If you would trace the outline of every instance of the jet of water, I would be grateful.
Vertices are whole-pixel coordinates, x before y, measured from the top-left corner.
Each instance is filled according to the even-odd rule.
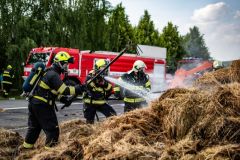
[[[117,85],[122,87],[123,88],[124,88],[141,97],[145,99],[147,102],[148,103],[154,100],[160,96],[155,94],[154,94],[149,91],[145,90],[147,89],[137,90],[133,89],[137,87],[131,84],[118,79],[113,78],[108,76],[105,77],[104,78],[104,79]]]

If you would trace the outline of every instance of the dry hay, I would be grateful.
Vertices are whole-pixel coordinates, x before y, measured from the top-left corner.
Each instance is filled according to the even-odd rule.
[[[237,61],[233,61],[230,67],[231,67],[231,69],[229,75],[233,82],[234,81],[240,83],[240,60],[235,60]]]
[[[158,150],[159,146],[159,142],[161,142],[161,136],[162,131],[160,129],[159,117],[149,108],[145,109],[137,110],[127,113],[124,115],[118,117],[114,117],[104,122],[101,127],[99,132],[95,134],[92,138],[91,142],[86,146],[84,159],[92,159],[94,158],[99,159],[135,159],[133,158],[142,159],[146,159],[159,157],[161,152]]]
[[[162,129],[164,132],[167,139],[172,140],[177,140],[182,139],[182,137],[186,135],[191,127],[195,124],[200,114],[201,114],[202,108],[209,100],[204,93],[198,92],[196,90],[178,89],[172,89],[163,94],[163,96],[169,95],[167,97],[163,99],[161,96],[157,104],[153,104],[152,106],[157,110],[161,109],[162,114],[161,112],[160,114],[162,121]],[[174,93],[174,97],[172,93]]]
[[[221,84],[218,80],[219,85],[215,85],[211,90],[201,90],[198,88],[185,89],[179,88],[171,89],[167,91],[147,108],[135,110],[122,115],[110,118],[103,122],[92,125],[87,125],[79,120],[67,122],[60,126],[61,131],[60,144],[51,150],[47,151],[40,150],[36,153],[30,156],[34,159],[159,159],[164,160],[169,159],[239,159],[240,151],[240,97],[240,83]],[[38,145],[43,147],[43,143]]]
[[[166,135],[168,139],[175,138],[174,141],[179,140],[178,142],[170,144],[166,148],[160,159],[198,159],[195,157],[198,152],[205,152],[209,147],[220,146],[224,145],[227,146],[231,144],[239,146],[240,140],[240,83],[231,83],[233,84],[224,85],[218,88],[213,92],[198,91],[196,95],[192,94],[189,98],[183,95],[179,96],[174,99],[180,98],[178,101],[180,106],[174,105],[174,112],[170,113],[174,115],[168,117],[168,119],[162,118],[169,123],[162,124],[164,128],[168,127],[168,131]],[[228,148],[235,154],[226,155],[228,156],[229,159],[234,159],[240,152],[236,147],[232,148]],[[219,159],[224,159],[225,155],[217,154]],[[182,114],[183,111],[187,111],[190,108],[190,112],[187,114]],[[160,103],[166,103],[167,99],[163,99]],[[222,153],[227,154],[227,148]],[[187,119],[187,122],[179,123]],[[221,151],[215,150],[216,154]],[[193,123],[187,125],[189,121]],[[191,106],[195,108],[196,109],[191,109]],[[176,102],[172,103],[176,105]],[[181,132],[183,131],[189,131],[187,132]]]
[[[195,159],[204,160],[208,159],[209,160],[239,160],[240,158],[240,145],[238,144],[228,144],[226,145],[221,145],[209,147],[202,151],[196,155]]]
[[[74,120],[71,120],[60,124],[60,141],[59,145],[56,146],[49,150],[44,149],[45,136],[43,135],[42,134],[35,145],[35,150],[21,153],[20,154],[20,155],[16,158],[20,160],[27,159],[43,160],[47,159],[51,160],[52,159],[64,159],[68,160],[77,159],[82,159],[83,155],[83,149],[82,144],[87,143],[88,143],[88,136],[90,136],[94,131],[92,126],[86,124],[82,121],[78,119]]]
[[[7,130],[0,128],[0,159],[13,159],[11,158],[17,155],[17,148],[19,144],[22,144],[23,140],[21,136],[18,133]]]
[[[213,72],[205,73],[203,76],[196,80],[196,81],[194,84],[194,86],[198,87],[209,88],[207,87],[212,87],[218,85],[218,86],[222,84],[237,82],[240,83],[240,60],[236,60],[234,61],[233,61],[230,67],[217,70]]]

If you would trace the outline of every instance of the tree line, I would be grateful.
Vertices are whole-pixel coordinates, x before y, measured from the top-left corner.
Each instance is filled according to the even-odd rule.
[[[131,42],[135,44],[140,44],[158,46],[167,48],[167,58],[168,72],[175,72],[177,61],[186,56],[196,57],[206,59],[210,58],[203,36],[197,27],[193,26],[186,35],[180,35],[177,26],[170,22],[165,26],[161,32],[156,29],[149,13],[145,10],[139,21],[137,26],[133,26],[130,22],[128,16],[125,12],[125,8],[121,3],[114,7],[106,0],[0,0],[0,69],[4,68],[7,64],[11,64],[15,71],[16,83],[16,87],[21,86],[22,82],[21,76],[23,72],[23,68],[20,64],[25,61],[31,48],[43,46],[55,46],[73,48],[78,48],[81,50],[105,50],[118,52],[124,48],[127,43]],[[129,52],[135,54],[136,50],[129,50]]]

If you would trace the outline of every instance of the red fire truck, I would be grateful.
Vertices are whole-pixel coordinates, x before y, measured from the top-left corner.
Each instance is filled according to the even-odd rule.
[[[84,83],[86,76],[93,68],[94,64],[97,59],[105,59],[110,61],[116,57],[118,53],[103,51],[79,51],[79,49],[66,48],[56,47],[42,47],[38,48],[33,48],[30,52],[25,64],[24,69],[24,74],[23,78],[25,79],[29,74],[32,68],[34,63],[40,61],[45,63],[48,68],[53,63],[53,59],[56,53],[60,51],[67,51],[70,55],[74,57],[74,64],[69,64],[68,77],[69,81],[73,84],[80,83]],[[128,71],[132,69],[132,66],[135,60],[141,60],[145,62],[147,66],[146,72],[149,74],[152,82],[157,82],[153,84],[153,85],[165,80],[165,72],[166,60],[165,62],[166,54],[166,50],[158,47],[146,46],[140,45],[143,51],[142,55],[128,54],[125,53],[110,66],[109,71],[109,76],[113,77],[117,77]],[[152,54],[151,52],[152,49]]]

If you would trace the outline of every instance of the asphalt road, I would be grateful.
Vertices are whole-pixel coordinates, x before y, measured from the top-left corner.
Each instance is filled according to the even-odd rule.
[[[27,127],[28,109],[27,110],[28,102],[25,100],[0,100],[0,109],[7,109],[3,112],[0,112],[0,128],[4,128],[19,132],[22,136],[25,135]],[[83,105],[81,100],[76,100],[78,101],[73,102],[71,106],[61,110],[60,109],[62,106],[62,104],[58,103],[57,104],[59,110],[57,113],[56,111],[59,122],[61,122],[67,120],[69,120],[79,118],[85,120],[83,116]],[[110,100],[109,103],[115,110],[117,113],[119,115],[123,113],[123,102],[118,100]],[[105,119],[105,116],[100,113],[97,113],[99,117],[100,121],[101,120]]]

